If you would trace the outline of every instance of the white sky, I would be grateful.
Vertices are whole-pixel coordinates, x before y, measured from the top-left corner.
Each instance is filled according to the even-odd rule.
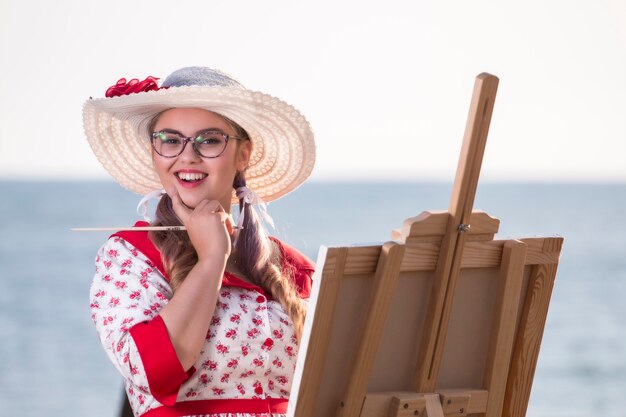
[[[231,74],[249,88],[279,96],[301,110],[313,125],[318,145],[318,159],[313,179],[386,179],[453,180],[475,76],[484,70],[501,78],[481,178],[496,180],[626,180],[626,2],[621,0],[552,1],[526,0],[518,2],[488,1],[289,1],[285,0],[219,1],[46,1],[0,0],[0,179],[108,178],[90,150],[82,132],[81,106],[89,96],[100,97],[119,78],[164,77],[177,68],[190,65],[213,66]]]

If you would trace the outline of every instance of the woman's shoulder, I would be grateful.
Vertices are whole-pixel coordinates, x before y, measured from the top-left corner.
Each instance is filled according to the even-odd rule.
[[[111,235],[105,245],[113,246],[122,244],[131,250],[136,257],[136,252],[138,252],[145,256],[151,265],[155,267],[165,276],[167,276],[162,260],[160,252],[150,239],[147,231],[132,231],[127,230],[123,231],[119,231]],[[137,221],[134,225],[134,227],[141,227],[150,225],[144,221]]]
[[[283,268],[290,271],[290,275],[301,298],[308,299],[312,289],[312,276],[316,267],[313,262],[299,251],[292,246],[283,242],[275,237],[271,237],[272,241],[275,242],[281,252]]]
[[[155,246],[149,239],[147,231],[142,231],[124,230],[113,233],[110,237],[110,239],[122,239],[136,247],[140,247]],[[148,226],[149,223],[142,221],[137,221],[132,227],[141,227]]]
[[[300,252],[299,250],[275,237],[270,238],[277,244],[281,252],[283,259],[283,263],[287,264],[299,270],[308,271],[315,271],[315,265],[312,260]]]

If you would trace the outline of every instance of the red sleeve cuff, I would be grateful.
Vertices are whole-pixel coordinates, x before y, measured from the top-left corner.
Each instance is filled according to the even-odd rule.
[[[196,370],[192,366],[186,373],[177,356],[168,334],[167,329],[160,315],[156,315],[152,320],[136,324],[129,330],[137,347],[146,375],[150,391],[157,401],[162,404],[170,406],[175,404],[180,387]]]

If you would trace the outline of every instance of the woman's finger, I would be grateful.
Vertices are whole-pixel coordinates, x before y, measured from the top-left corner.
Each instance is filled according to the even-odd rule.
[[[222,205],[216,200],[209,201],[204,199],[201,204],[206,202],[206,205],[202,207],[198,206],[195,210],[203,210],[214,215],[218,215],[222,224],[224,224],[229,234],[232,234],[234,229],[231,217],[224,209]]]
[[[223,212],[222,217],[223,221],[227,229],[229,235],[232,235],[234,230],[234,227],[231,216],[227,213]]]
[[[208,201],[208,203],[206,209],[209,210],[214,213],[225,212],[225,211],[221,204],[216,200],[211,200],[213,201]]]

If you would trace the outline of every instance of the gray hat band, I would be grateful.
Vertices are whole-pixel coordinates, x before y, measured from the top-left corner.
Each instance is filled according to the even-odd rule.
[[[208,86],[227,87],[245,89],[243,85],[226,74],[218,70],[204,67],[186,67],[178,70],[169,75],[162,83],[162,87],[202,86]]]

